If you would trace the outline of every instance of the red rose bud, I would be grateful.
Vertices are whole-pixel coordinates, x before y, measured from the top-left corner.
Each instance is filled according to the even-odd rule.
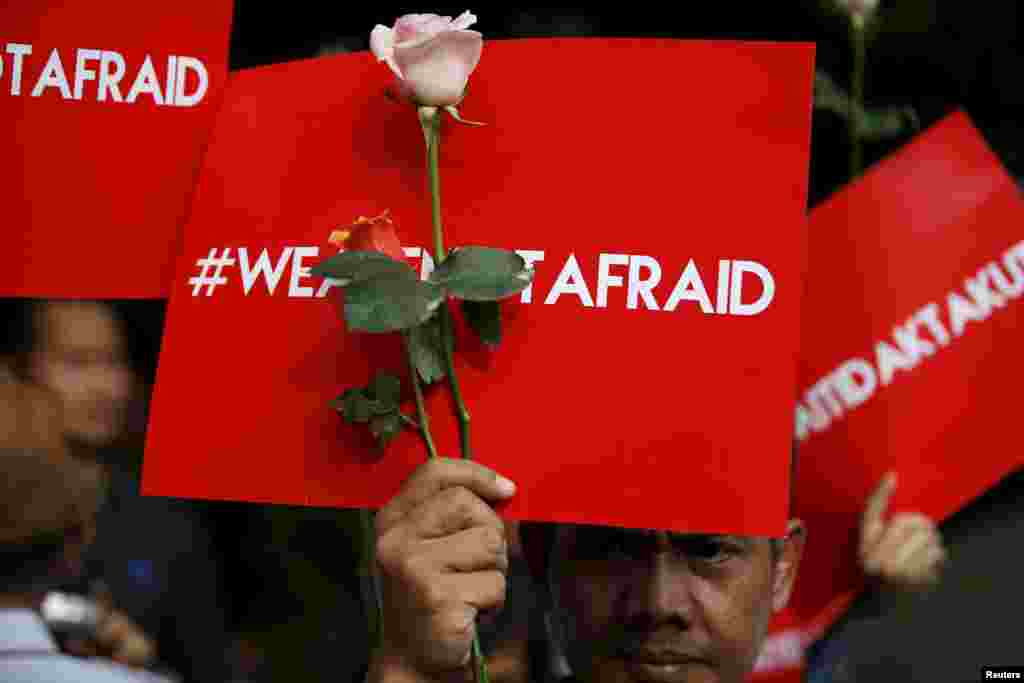
[[[405,261],[405,254],[395,230],[394,223],[390,220],[389,212],[385,211],[382,215],[373,218],[359,217],[355,223],[343,229],[332,232],[328,242],[342,250],[355,251],[374,251],[382,253],[394,259],[401,261]]]

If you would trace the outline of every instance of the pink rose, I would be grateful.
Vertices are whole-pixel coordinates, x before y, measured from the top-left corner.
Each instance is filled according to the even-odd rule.
[[[370,41],[371,50],[379,61],[386,62],[398,79],[400,94],[423,106],[445,107],[458,105],[462,100],[469,77],[479,63],[483,41],[480,32],[465,30],[477,21],[474,15],[467,11],[456,19],[430,14],[411,14],[400,17],[392,29],[378,24],[371,32]]]

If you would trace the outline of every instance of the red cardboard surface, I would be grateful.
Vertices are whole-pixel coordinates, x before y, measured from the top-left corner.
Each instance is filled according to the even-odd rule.
[[[490,123],[485,129],[446,125],[441,164],[446,241],[449,246],[474,244],[543,252],[528,300],[504,301],[504,341],[492,355],[460,328],[458,373],[471,415],[475,458],[517,481],[521,493],[500,511],[508,517],[779,536],[785,528],[803,258],[813,48],[808,45],[657,40],[564,39],[489,42],[461,110],[466,118]],[[327,506],[376,507],[386,502],[427,453],[415,433],[402,434],[383,455],[366,448],[365,426],[350,427],[326,404],[349,386],[362,386],[377,368],[405,371],[398,336],[348,335],[338,314],[337,289],[319,299],[320,280],[293,270],[296,253],[305,267],[334,252],[324,249],[330,230],[390,208],[407,250],[432,245],[423,138],[413,109],[382,97],[392,76],[366,52],[233,73],[202,173],[172,292],[145,460],[143,490],[145,494]],[[458,432],[447,390],[441,386],[427,397],[435,439],[442,454],[458,454]],[[736,304],[771,301],[761,313],[728,305],[730,287],[719,292],[719,261],[760,263],[774,285],[747,271]],[[670,298],[691,259],[707,293],[707,314],[696,300]],[[265,279],[244,281],[265,248],[269,266],[280,265],[280,279],[271,295]],[[579,269],[576,291],[550,295],[573,258]],[[652,267],[661,271],[649,300],[627,282],[652,278]],[[211,293],[216,267],[200,268],[211,253],[227,260]],[[603,296],[597,276],[603,253],[609,267]]]
[[[1024,379],[1018,352],[1024,339],[1024,202],[1018,189],[966,116],[960,111],[946,118],[812,213],[809,246],[809,271],[804,302],[800,381],[803,392],[798,413],[798,436],[802,436],[795,511],[809,523],[809,541],[792,607],[804,618],[813,618],[830,601],[857,588],[861,580],[856,555],[860,514],[868,496],[888,469],[898,472],[898,484],[889,511],[920,511],[942,521],[1024,463],[1024,452],[1010,444],[1019,410],[1007,393]]]
[[[195,0],[168,4],[78,1],[58,3],[7,2],[0,10],[0,153],[2,161],[0,198],[5,208],[5,266],[0,271],[0,295],[48,298],[155,298],[168,296],[181,235],[204,148],[227,73],[227,54],[233,3],[228,0]]]

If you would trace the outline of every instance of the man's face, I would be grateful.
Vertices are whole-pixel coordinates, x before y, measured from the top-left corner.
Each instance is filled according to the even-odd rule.
[[[96,447],[107,445],[116,439],[122,431],[133,384],[132,376],[126,361],[124,343],[117,321],[105,305],[85,302],[47,303],[38,320],[39,343],[32,356],[32,372],[35,379],[56,393],[63,402],[65,418],[65,435],[72,440]]]
[[[640,681],[655,683],[740,683],[746,679],[759,652],[772,614],[786,605],[802,546],[802,528],[796,522],[791,534],[776,551],[769,539],[727,536],[669,534],[589,526],[565,527],[559,549],[558,589],[561,606],[570,615],[571,633],[566,634],[568,657],[575,673],[590,683],[622,683]]]

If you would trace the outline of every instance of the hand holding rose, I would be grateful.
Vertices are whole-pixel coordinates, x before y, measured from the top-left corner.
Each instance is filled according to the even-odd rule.
[[[475,619],[480,611],[499,608],[505,598],[505,573],[509,564],[503,523],[486,501],[502,501],[514,494],[514,487],[493,471],[472,461],[435,458],[422,465],[406,482],[399,493],[377,514],[377,559],[383,581],[383,605],[382,646],[375,657],[369,680],[446,680],[450,676],[460,680],[471,657],[471,646],[476,633]]]

